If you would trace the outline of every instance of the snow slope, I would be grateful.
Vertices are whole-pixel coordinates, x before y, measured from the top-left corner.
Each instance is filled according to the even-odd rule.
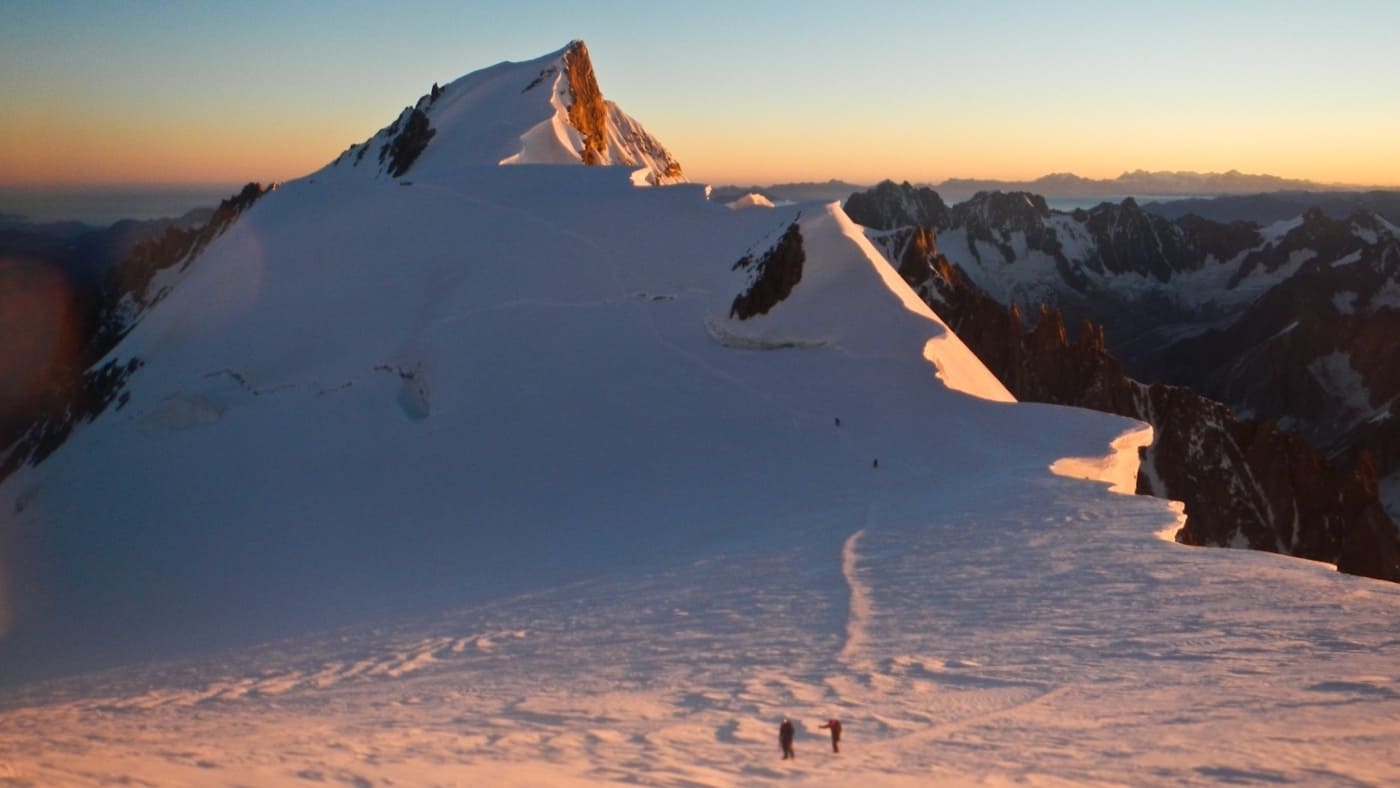
[[[11,693],[0,716],[0,774],[37,784],[90,784],[140,780],[164,785],[337,783],[435,785],[1002,785],[1163,785],[1220,783],[1387,784],[1396,776],[1399,645],[1391,627],[1400,598],[1393,586],[1262,553],[1186,548],[1149,536],[1165,519],[1160,502],[1102,492],[1026,469],[960,473],[941,462],[935,484],[924,466],[862,477],[866,490],[835,489],[782,521],[784,535],[663,568],[629,570],[463,609],[337,630],[207,659],[100,674]],[[774,734],[783,714],[798,722],[797,761],[780,762]],[[841,756],[830,755],[817,725],[832,715],[846,723]]]
[[[949,390],[938,377],[970,391],[993,384],[968,351],[908,293],[834,207],[810,209],[799,221],[812,240],[812,275],[765,320],[821,337],[824,345],[760,353],[728,347],[710,334],[743,284],[730,267],[748,248],[795,219],[798,209],[735,213],[705,200],[700,186],[638,191],[624,169],[522,166],[461,169],[405,187],[380,179],[293,182],[262,199],[208,249],[180,286],[125,339],[115,356],[145,360],[126,404],[81,431],[43,465],[15,476],[0,491],[0,508],[13,513],[10,570],[16,631],[0,647],[6,665],[57,668],[238,642],[425,604],[483,598],[772,534],[777,516],[802,508],[820,492],[863,479],[875,458],[894,468],[923,452],[909,431],[932,414],[964,437],[943,447],[952,458],[987,452],[1044,468],[1054,459],[1017,448],[1042,443],[1041,429],[1011,420],[958,417],[966,395]],[[1075,436],[1083,454],[1098,451],[1124,428],[1096,418]],[[1005,423],[994,435],[983,430],[987,420]]]
[[[1381,782],[1394,778],[1400,692],[1397,588],[1274,556],[1188,549],[1157,537],[1181,516],[1166,502],[1117,494],[1149,434],[1140,423],[1086,411],[1015,403],[938,318],[914,296],[835,203],[736,212],[707,200],[701,186],[635,189],[629,167],[560,167],[427,157],[410,180],[314,175],[264,196],[210,247],[113,353],[145,360],[122,405],[82,428],[41,466],[23,470],[0,486],[0,586],[10,625],[0,647],[0,777],[22,784],[158,783],[658,784],[1172,783],[1215,780]],[[796,224],[804,243],[803,279],[765,315],[736,321],[729,307],[748,282],[733,264]],[[782,765],[772,735],[782,714],[799,721],[799,760]],[[847,721],[842,756],[826,756],[814,725],[832,715]],[[432,146],[462,147],[444,122]]]

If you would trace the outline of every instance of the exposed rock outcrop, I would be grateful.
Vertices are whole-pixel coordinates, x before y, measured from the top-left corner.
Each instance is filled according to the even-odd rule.
[[[577,40],[570,43],[564,54],[565,74],[569,90],[568,118],[571,124],[583,139],[580,155],[584,164],[593,165],[604,163],[606,156],[608,111],[595,77],[586,45]]]
[[[850,194],[843,207],[848,215],[855,221],[867,227],[883,230],[914,226],[941,229],[949,225],[950,213],[949,209],[937,192],[927,187],[914,187],[906,181],[900,184],[886,179],[867,191]]]
[[[1017,254],[1013,240],[1018,234],[1022,237],[1025,248],[1042,252],[1058,260],[1063,260],[1060,240],[1045,224],[1051,213],[1043,197],[1025,192],[980,192],[972,198],[953,207],[950,213],[949,226],[962,228],[966,232],[972,254],[980,256],[978,241],[995,247],[1006,263],[1015,262]]]
[[[742,320],[758,315],[764,314],[786,298],[801,279],[805,258],[799,226],[795,221],[786,230],[778,242],[756,259],[751,255],[746,255],[732,266],[732,270],[751,271],[752,277],[747,290],[734,298],[729,315]]]
[[[407,111],[408,115],[402,129],[383,148],[380,155],[381,161],[388,155],[387,172],[391,177],[400,177],[406,173],[424,150],[436,132],[430,125],[427,115],[419,109],[413,108]]]
[[[1400,239],[1374,214],[1362,213],[1345,220],[1332,220],[1319,211],[1311,211],[1275,245],[1247,256],[1244,264],[1252,270],[1272,270],[1296,265],[1296,272],[1249,303],[1229,324],[1177,342],[1154,359],[1163,378],[1183,383],[1259,417],[1275,420],[1299,431],[1313,446],[1348,461],[1360,450],[1369,451],[1376,466],[1386,474],[1400,466],[1400,425],[1384,415],[1400,397],[1400,365],[1396,364],[1400,319]]]
[[[1127,198],[1119,204],[1103,203],[1087,211],[1079,211],[1074,214],[1075,219],[1083,223],[1093,241],[1088,261],[1093,270],[1110,273],[1138,273],[1160,282],[1167,282],[1175,273],[1199,269],[1206,257],[1194,245],[1191,238],[1177,225],[1143,211],[1133,199]]]
[[[437,133],[424,109],[435,104],[445,91],[434,83],[432,92],[421,96],[415,106],[405,107],[393,122],[363,143],[352,145],[332,162],[331,167],[337,167],[348,160],[350,168],[359,168],[367,152],[377,148],[378,171],[396,179],[407,173],[427,148],[429,143]]]

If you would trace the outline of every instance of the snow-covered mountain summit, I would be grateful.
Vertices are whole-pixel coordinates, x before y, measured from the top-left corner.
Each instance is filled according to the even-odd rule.
[[[436,84],[412,106],[406,107],[393,122],[363,143],[353,145],[317,176],[347,171],[399,178],[413,170],[415,178],[436,168],[506,164],[555,164],[616,165],[636,168],[637,182],[660,185],[685,182],[680,165],[669,152],[634,119],[601,95],[585,43],[577,40],[555,52],[527,62],[505,62],[469,74],[440,87]]]
[[[286,784],[296,780],[410,784],[668,785],[996,783],[1178,783],[1243,775],[1299,780],[1324,774],[1364,781],[1387,773],[1363,753],[1396,741],[1393,617],[1400,591],[1273,556],[1192,550],[1157,537],[1180,524],[1180,506],[1126,494],[1152,432],[1139,421],[1072,408],[1016,403],[834,202],[732,211],[692,185],[642,189],[624,167],[495,166],[517,154],[547,165],[581,162],[561,146],[557,113],[538,116],[520,147],[518,99],[533,90],[482,77],[481,92],[458,90],[475,126],[451,123],[448,85],[429,118],[433,134],[405,177],[382,177],[377,149],[265,194],[253,190],[194,256],[152,275],[162,288],[103,362],[126,371],[94,417],[0,486],[0,728],[0,777],[35,783]],[[815,722],[836,715],[848,723],[841,757],[815,758]],[[783,714],[798,722],[802,760],[778,767],[772,732]],[[138,666],[14,688],[25,679],[117,663]],[[492,128],[506,118],[495,149],[457,131]],[[558,96],[556,60],[530,66]]]

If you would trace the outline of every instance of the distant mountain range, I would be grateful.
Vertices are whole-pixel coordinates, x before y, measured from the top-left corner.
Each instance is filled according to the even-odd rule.
[[[1260,194],[1207,197],[1144,202],[1143,209],[1167,219],[1174,220],[1190,215],[1222,223],[1241,221],[1264,225],[1296,218],[1314,207],[1333,219],[1345,219],[1360,211],[1370,211],[1394,224],[1400,224],[1400,190],[1373,190],[1369,191],[1341,191],[1333,192],[1285,191]]]
[[[1276,192],[1355,192],[1379,187],[1321,183],[1266,174],[1250,174],[1232,170],[1222,173],[1209,172],[1133,170],[1111,179],[1091,179],[1068,173],[1053,173],[1029,181],[1016,181],[985,179],[949,179],[937,184],[915,184],[932,186],[944,200],[954,203],[964,201],[981,192],[1029,192],[1043,196],[1050,200],[1137,197],[1209,197],[1229,195],[1257,195]],[[824,182],[802,182],[774,184],[766,186],[721,186],[713,188],[715,199],[727,202],[749,193],[759,193],[775,201],[843,200],[852,193],[870,187],[836,180]],[[1289,215],[1300,215],[1301,209]]]
[[[825,182],[798,182],[744,186],[736,185],[714,186],[711,191],[711,200],[720,203],[728,203],[750,194],[760,194],[775,202],[802,202],[843,200],[853,192],[865,190],[869,186],[833,179]]]
[[[1050,198],[1117,196],[1203,196],[1253,194],[1281,191],[1326,191],[1359,189],[1354,185],[1326,184],[1265,174],[1252,174],[1231,170],[1224,173],[1209,173],[1135,170],[1110,179],[1089,179],[1070,173],[1049,174],[1030,181],[1012,181],[969,179],[948,179],[935,187],[946,200],[961,201],[983,191],[1027,191]]]
[[[150,220],[124,219],[103,227],[76,221],[37,222],[12,214],[0,214],[0,259],[50,267],[64,274],[76,290],[97,285],[107,270],[126,258],[143,242],[161,236],[170,227],[194,227],[207,223],[215,210],[211,207],[191,210],[180,216]]]

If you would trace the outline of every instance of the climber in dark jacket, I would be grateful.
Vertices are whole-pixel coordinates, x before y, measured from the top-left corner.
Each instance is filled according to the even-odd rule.
[[[793,725],[788,718],[784,718],[779,729],[779,737],[784,759],[795,759],[795,755],[793,747],[793,740],[795,731]]]
[[[839,720],[833,719],[829,719],[827,723],[818,727],[825,729],[830,729],[831,733],[832,748],[834,753],[839,753],[839,742],[841,734],[842,726]]]

